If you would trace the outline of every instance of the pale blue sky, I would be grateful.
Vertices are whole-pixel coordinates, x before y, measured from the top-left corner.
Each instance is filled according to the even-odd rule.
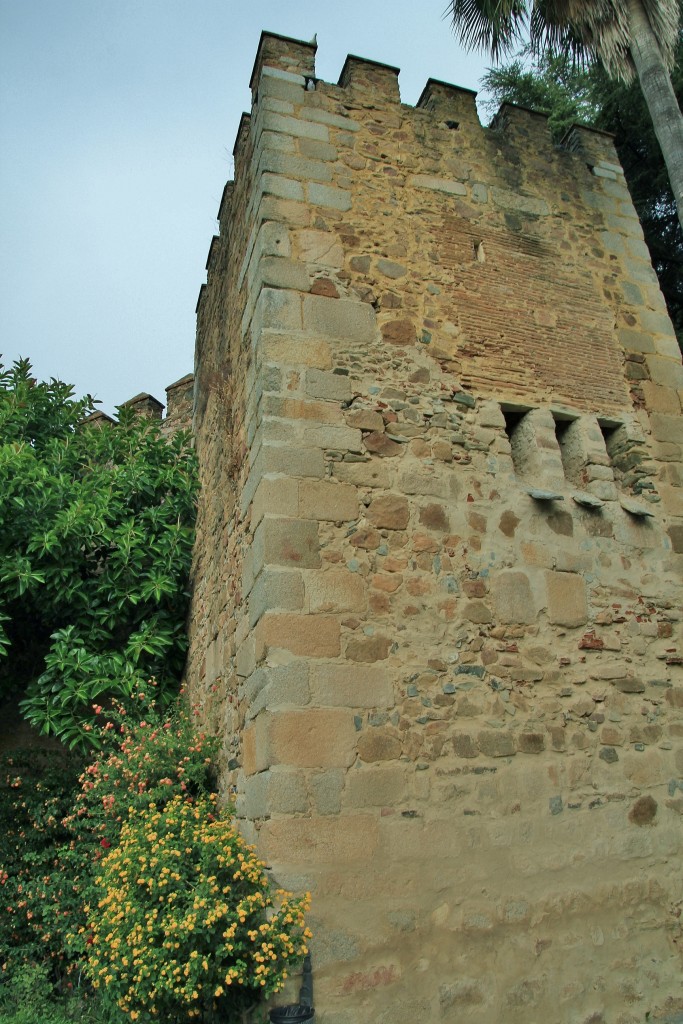
[[[368,0],[237,3],[220,0],[0,0],[0,351],[6,364],[19,355],[29,355],[39,378],[58,377],[101,399],[105,412],[142,390],[165,400],[164,387],[193,368],[194,311],[223,185],[231,174],[230,157],[240,115],[250,104],[248,81],[262,28],[298,38],[318,37],[317,75],[336,83],[347,52],[399,66],[402,101],[414,104],[429,76],[475,89],[486,65],[483,56],[463,54],[443,16],[446,0],[417,3]]]

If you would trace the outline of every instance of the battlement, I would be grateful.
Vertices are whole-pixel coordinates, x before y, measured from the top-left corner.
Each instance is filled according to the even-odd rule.
[[[188,374],[166,387],[166,405],[148,393],[139,393],[121,404],[120,408],[131,409],[134,413],[160,422],[164,433],[169,434],[179,430],[190,430],[192,426],[194,383],[194,374]],[[117,423],[116,418],[98,410],[85,419],[88,423],[99,426]],[[166,416],[162,415],[166,408]]]
[[[316,77],[315,59],[318,43],[307,43],[269,32],[262,32],[250,82],[255,105],[258,104],[260,82],[264,74],[295,86],[302,86],[308,91],[322,90],[328,92],[334,87]],[[345,95],[335,94],[339,100],[353,102],[353,92],[371,92],[374,105],[401,104],[399,85],[400,68],[351,54],[345,60],[336,87],[344,91]],[[433,114],[440,118],[458,116],[472,127],[483,129],[476,111],[476,92],[450,83],[429,79],[417,103],[417,108]],[[491,122],[490,129],[501,132],[509,132],[512,137],[542,137],[545,133],[543,126],[548,117],[533,110],[505,103]],[[603,136],[612,163],[617,161],[610,134],[588,129]],[[245,125],[241,122],[234,151],[239,150],[239,141]],[[558,148],[564,148],[564,141]],[[576,151],[575,145],[569,149]]]
[[[349,55],[335,84],[316,78],[316,45],[263,32],[252,76],[252,110],[242,118],[235,147],[235,176],[224,192],[197,310],[195,431],[201,478],[187,680],[208,729],[224,736],[223,786],[234,795],[241,827],[283,885],[312,891],[316,1017],[326,1024],[357,1020],[493,1022],[665,1019],[682,1009],[671,907],[679,897],[675,855],[683,810],[683,647],[680,575],[683,564],[683,369],[676,341],[610,136],[577,126],[555,147],[544,115],[505,103],[489,128],[478,122],[474,92],[429,78],[416,106],[401,103],[397,68]]]

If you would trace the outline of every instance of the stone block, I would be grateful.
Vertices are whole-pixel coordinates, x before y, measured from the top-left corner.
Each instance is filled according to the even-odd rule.
[[[317,709],[313,708],[279,713],[272,716],[270,735],[271,750],[276,762],[306,768],[349,767],[355,756],[356,734],[352,715],[344,709]]]
[[[459,480],[453,470],[437,467],[418,467],[412,466],[408,468],[402,469],[399,474],[398,483],[399,488],[403,493],[444,498],[457,497],[460,486]]]
[[[655,384],[649,381],[643,381],[641,385],[645,399],[647,409],[657,412],[675,415],[680,415],[681,411],[681,405],[677,393],[675,389]]]
[[[683,417],[679,415],[670,415],[662,413],[652,412],[650,418],[653,434],[657,441],[666,443],[683,444]]]
[[[367,768],[354,768],[347,775],[343,800],[346,807],[357,809],[370,807],[395,806],[407,799],[407,776],[405,767],[401,765],[384,765]]]
[[[311,666],[311,690],[313,702],[323,706],[339,706],[355,708],[371,708],[386,709],[394,706],[394,693],[391,673],[386,668],[375,665],[364,665],[354,664],[340,665],[319,663]]]
[[[289,651],[295,655],[316,658],[334,658],[340,654],[340,622],[335,616],[271,612],[266,612],[259,621],[255,629],[255,640],[257,661],[265,656],[270,649],[277,648]]]
[[[305,329],[317,336],[334,338],[343,341],[348,345],[370,345],[375,342],[377,334],[375,312],[369,304],[350,299],[336,299],[324,296],[306,295],[303,300],[303,321]]]
[[[366,451],[373,454],[377,454],[384,458],[396,457],[403,454],[402,445],[398,442],[391,440],[383,430],[381,431],[373,431],[364,435],[363,442]]]
[[[308,610],[313,613],[350,611],[359,612],[366,611],[367,599],[364,579],[346,568],[331,568],[326,571],[309,574],[306,583],[306,598]]]
[[[367,510],[367,517],[375,527],[396,530],[403,530],[407,527],[410,516],[410,511],[407,499],[401,495],[389,494],[373,498]]]
[[[343,248],[336,235],[326,231],[308,229],[297,232],[296,242],[300,259],[304,262],[337,269],[343,267],[344,257]]]
[[[321,423],[344,424],[344,420],[341,409],[337,406],[329,402],[319,401],[310,401],[298,398],[286,398],[279,395],[268,395],[263,398],[262,407],[263,414],[294,420],[313,420]]]
[[[554,624],[573,628],[586,624],[588,613],[585,583],[582,577],[574,573],[549,571],[545,573],[549,621]]]
[[[302,324],[301,299],[299,294],[285,290],[265,287],[261,290],[255,305],[251,322],[252,334],[260,335],[262,329],[270,329],[278,331],[288,331],[300,329]]]
[[[677,553],[683,553],[683,525],[672,524],[668,528],[668,532],[671,542],[673,551]]]
[[[541,753],[545,748],[545,735],[540,732],[522,732],[517,737],[517,742],[518,750],[523,753],[536,754]]]
[[[447,179],[420,174],[410,176],[409,184],[417,188],[444,193],[450,195],[463,196],[467,195],[467,188],[463,183]]]
[[[402,754],[402,742],[397,734],[385,728],[368,728],[358,737],[358,754],[364,762],[369,763],[392,760],[397,760]]]
[[[376,814],[351,814],[321,819],[290,818],[272,819],[264,823],[259,833],[259,851],[277,869],[277,864],[306,863],[314,866],[329,865],[337,869],[341,865],[367,862],[376,853],[379,843],[379,826]]]
[[[305,227],[309,225],[311,217],[310,208],[304,203],[280,199],[271,195],[263,195],[258,205],[258,218],[262,221],[273,221],[293,227]],[[279,137],[284,140],[285,136]]]
[[[399,279],[405,276],[408,272],[407,267],[394,261],[381,258],[376,262],[377,270],[383,275],[393,280]]]
[[[391,476],[386,464],[374,460],[365,462],[344,462],[333,464],[332,471],[334,476],[341,481],[351,483],[357,486],[361,486],[388,489],[391,484]]]
[[[354,662],[371,663],[387,658],[391,645],[389,638],[379,635],[365,636],[351,639],[347,644],[345,654],[347,659]]]
[[[252,820],[268,816],[274,813],[291,814],[305,812],[308,808],[307,790],[304,776],[301,771],[275,767],[259,773],[247,776],[245,780],[239,806],[240,814]]]
[[[260,459],[264,472],[283,473],[289,473],[295,477],[323,478],[324,474],[324,459],[322,451],[318,448],[311,447],[307,448],[299,447],[295,448],[287,446],[274,444],[264,444],[261,450]]]
[[[680,359],[669,358],[665,356],[655,355],[649,355],[646,359],[651,379],[654,383],[677,389],[683,388],[683,368]]]
[[[346,421],[348,425],[359,429],[373,431],[384,431],[384,423],[381,414],[373,410],[362,408],[355,408],[346,413]]]
[[[263,131],[254,150],[254,157],[257,161],[264,150],[271,150],[281,152],[292,153],[296,153],[296,141],[292,137],[273,132]]]
[[[255,262],[266,256],[273,256],[287,258],[291,257],[291,244],[287,227],[280,223],[269,221],[261,224],[255,239],[250,259]]]
[[[321,161],[281,152],[276,152],[265,150],[259,162],[261,170],[287,176],[292,179],[307,180],[322,182],[330,182],[332,178],[331,170],[328,164]]]
[[[478,624],[485,624],[493,621],[493,616],[489,607],[483,601],[470,601],[464,606],[462,614],[464,618],[471,622]]]
[[[303,103],[305,96],[305,91],[303,83],[280,79],[270,76],[266,77],[266,72],[274,71],[278,69],[263,68],[263,75],[259,84],[259,96],[277,99],[297,105]]]
[[[303,334],[293,334],[276,333],[272,331],[263,331],[260,336],[258,347],[264,362],[268,363],[283,364],[289,366],[303,366],[315,368],[321,371],[328,370],[332,364],[332,355],[329,343]],[[293,294],[282,291],[280,294]]]
[[[650,335],[640,331],[632,331],[627,328],[623,328],[616,332],[621,343],[628,352],[654,352],[654,343]]]
[[[269,111],[265,111],[261,116],[261,130],[266,131],[272,131],[290,135],[300,138],[307,138],[325,142],[329,142],[329,132],[326,126]]]
[[[298,139],[298,145],[299,151],[302,155],[327,162],[335,162],[338,158],[338,151],[336,147],[330,144],[316,140],[304,139]]]
[[[281,81],[299,85],[303,88],[306,83],[305,76],[291,71],[287,71],[277,67],[265,65],[261,68],[262,84],[272,79],[276,79]]]
[[[318,568],[321,563],[317,522],[299,519],[265,516],[254,535],[254,565],[256,574],[263,565],[288,566],[294,568]]]
[[[479,754],[479,749],[475,739],[468,733],[461,732],[453,734],[451,741],[454,753],[457,757],[470,758],[476,758]]]
[[[338,814],[341,809],[341,796],[344,784],[345,774],[343,770],[334,768],[314,773],[310,779],[310,787],[316,811],[322,815]]]
[[[299,483],[299,515],[307,519],[336,522],[342,522],[354,520],[358,517],[358,500],[356,488],[349,484],[338,483],[334,481],[305,480]]]
[[[261,572],[255,582],[249,597],[249,615],[250,625],[254,625],[266,611],[277,609],[294,611],[302,609],[304,604],[304,585],[301,573],[295,570],[280,570],[265,567]]]
[[[320,399],[336,401],[345,401],[349,399],[351,394],[350,382],[347,376],[317,369],[310,369],[305,376],[304,389],[307,396]]]
[[[347,116],[342,116],[317,107],[310,107],[303,110],[301,116],[311,120],[337,128],[347,132],[356,132],[360,129],[360,125]]]
[[[545,200],[522,195],[518,192],[492,186],[490,190],[491,197],[494,203],[505,210],[516,211],[537,216],[544,216],[550,214],[550,208]]]
[[[512,756],[516,753],[516,749],[513,736],[502,730],[483,730],[479,732],[477,739],[480,751],[487,756],[494,757]]]
[[[265,514],[272,514],[297,518],[299,514],[299,486],[298,481],[289,477],[279,476],[281,477],[269,476],[261,479],[255,491],[252,503],[252,529],[256,529]]]
[[[496,575],[492,582],[492,597],[495,620],[504,624],[520,623],[527,624],[533,623],[536,619],[536,604],[533,597],[530,581],[526,573],[518,571],[505,571]]]
[[[277,764],[298,768],[348,767],[354,759],[356,735],[351,712],[339,709],[300,709],[272,712],[264,711],[245,727],[243,734],[243,767],[247,775],[263,771]]]
[[[381,328],[381,334],[383,339],[387,344],[391,344],[399,346],[410,346],[415,344],[417,339],[415,326],[411,318],[400,318],[382,323]]]
[[[350,533],[350,543],[355,547],[367,550],[378,550],[382,539],[379,531],[373,528],[367,527],[362,527]]]
[[[341,211],[348,211],[351,207],[351,193],[347,190],[332,186],[315,182],[310,182],[306,188],[308,201],[315,206],[320,206]]]
[[[261,176],[259,182],[260,189],[263,195],[272,195],[278,198],[300,202],[304,202],[304,189],[301,183],[295,180],[276,173],[264,172]]]
[[[311,288],[309,274],[304,264],[293,260],[277,256],[264,256],[254,269],[252,278],[248,285],[252,289],[257,281],[264,286],[282,289],[291,289],[306,292]]]
[[[252,633],[237,645],[236,654],[236,671],[238,676],[246,678],[252,674],[256,666],[255,639]]]
[[[284,665],[259,665],[244,682],[240,689],[239,696],[245,703],[246,710],[245,715],[247,721],[253,719],[264,709],[270,710],[290,706],[303,707],[310,703],[309,674],[309,662],[304,659],[290,661]]]
[[[439,532],[447,532],[450,528],[450,522],[445,509],[442,505],[436,504],[429,504],[420,509],[419,516],[420,524],[432,530]]]
[[[301,431],[301,441],[304,446],[318,445],[324,449],[335,449],[341,451],[360,452],[362,445],[362,436],[360,431],[344,426],[321,424],[310,425],[306,424]]]

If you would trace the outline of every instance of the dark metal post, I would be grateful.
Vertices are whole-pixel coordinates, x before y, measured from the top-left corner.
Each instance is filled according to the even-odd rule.
[[[302,981],[298,1003],[273,1008],[269,1014],[271,1024],[294,1024],[311,1020],[315,1014],[313,1006],[313,988],[311,958],[309,954],[304,959]]]

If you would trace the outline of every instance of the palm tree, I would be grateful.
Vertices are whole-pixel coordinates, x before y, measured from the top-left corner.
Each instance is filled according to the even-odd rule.
[[[679,220],[683,228],[683,121],[668,71],[673,65],[681,14],[681,0],[450,0],[447,12],[461,41],[467,48],[487,48],[494,60],[513,49],[528,31],[532,48],[536,53],[571,51],[584,60],[599,60],[609,75],[627,81],[637,75],[662,152],[676,202]]]

